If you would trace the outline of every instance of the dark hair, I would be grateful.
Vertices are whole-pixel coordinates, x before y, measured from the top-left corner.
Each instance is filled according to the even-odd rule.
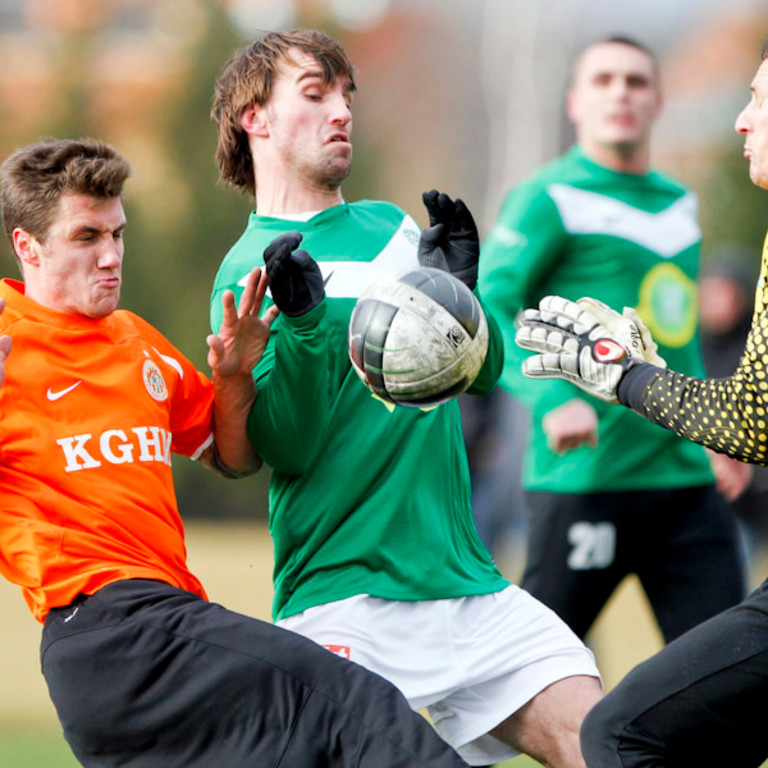
[[[121,196],[123,184],[130,174],[130,167],[126,159],[108,144],[93,139],[71,140],[46,139],[15,150],[0,166],[0,178],[2,215],[5,231],[11,242],[14,229],[21,228],[33,235],[38,241],[43,242],[54,217],[60,197],[66,193],[84,194],[103,199]]]
[[[591,45],[611,43],[620,44],[638,49],[646,54],[656,63],[656,55],[649,47],[635,38],[625,35],[611,35],[598,40]]]
[[[341,45],[323,33],[313,30],[293,30],[282,32],[269,32],[231,58],[216,83],[211,116],[218,126],[218,141],[216,157],[222,181],[244,191],[255,193],[255,180],[247,134],[239,123],[244,109],[252,104],[264,105],[269,101],[276,72],[280,64],[290,57],[290,49],[298,49],[314,57],[322,69],[324,81],[329,84],[339,77],[348,78],[351,91],[355,90],[353,66]]]
[[[648,56],[652,63],[654,74],[658,81],[659,70],[657,57],[653,51],[647,46],[635,38],[626,35],[616,34],[603,37],[592,42],[582,47],[578,53],[571,68],[572,76],[576,73],[578,66],[586,51],[595,46],[606,44],[617,44],[627,46],[640,51]]]

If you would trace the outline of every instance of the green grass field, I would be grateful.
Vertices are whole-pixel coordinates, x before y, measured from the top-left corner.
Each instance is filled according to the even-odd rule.
[[[0,730],[0,765],[4,768],[79,768],[79,763],[72,755],[66,743],[56,729],[23,729],[13,732],[4,732]],[[503,763],[504,768],[534,768],[540,765],[526,756]]]
[[[0,636],[0,768],[79,768],[63,738],[39,668],[40,627],[31,617],[17,588],[0,579],[0,615],[3,621]],[[261,526],[217,523],[188,525],[188,554],[191,567],[205,585],[211,599],[240,612],[266,620],[270,619],[272,552],[268,535]],[[661,647],[661,642],[644,597],[634,581],[628,580],[616,593],[598,621],[589,639],[602,673],[606,689],[610,689],[631,667]],[[499,566],[510,579],[517,579],[520,563],[513,557],[499,560]],[[539,764],[525,756],[502,763],[498,768],[535,768]],[[709,765],[705,768],[731,768]]]
[[[62,737],[55,732],[26,731],[22,730],[14,733],[5,733],[0,730],[0,765],[4,768],[79,768],[79,764],[72,755]],[[540,768],[540,764],[526,756],[522,756],[497,765],[497,768]],[[730,768],[730,766],[692,766],[687,768]],[[761,767],[767,768],[768,761]]]
[[[73,756],[68,746],[59,732],[45,728],[36,729],[21,729],[10,732],[0,731],[0,765],[9,768],[77,768],[81,765]]]

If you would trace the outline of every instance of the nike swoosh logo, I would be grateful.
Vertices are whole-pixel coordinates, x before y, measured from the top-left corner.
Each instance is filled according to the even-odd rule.
[[[51,401],[55,401],[59,399],[73,390],[82,382],[79,380],[72,385],[64,389],[55,392],[50,388],[48,389],[46,394],[47,398]]]

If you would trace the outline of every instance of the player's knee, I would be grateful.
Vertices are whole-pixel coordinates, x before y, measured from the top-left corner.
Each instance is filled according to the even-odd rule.
[[[580,728],[580,741],[583,756],[589,768],[615,768],[620,765],[618,754],[618,740],[609,727],[605,704],[606,700],[604,699],[594,706],[586,716]]]
[[[580,730],[580,740],[582,753],[588,768],[639,768],[650,765],[667,765],[667,747],[661,734],[654,735],[653,730],[638,724],[637,720],[621,711],[621,701],[609,696],[597,704],[585,717]]]

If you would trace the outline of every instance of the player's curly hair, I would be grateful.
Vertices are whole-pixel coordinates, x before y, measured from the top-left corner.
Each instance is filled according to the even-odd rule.
[[[102,198],[121,197],[124,182],[130,175],[130,164],[114,148],[103,142],[91,139],[61,140],[51,138],[16,149],[0,166],[0,202],[5,231],[11,242],[14,229],[21,228],[33,235],[40,243],[44,241],[54,217],[60,197],[65,193],[82,194]]]
[[[339,77],[349,79],[351,90],[355,90],[353,66],[341,45],[321,32],[307,29],[299,29],[282,32],[270,32],[235,54],[225,67],[215,86],[211,116],[218,126],[218,143],[216,155],[221,181],[255,195],[255,179],[247,135],[239,123],[244,109],[252,104],[265,105],[269,100],[278,66],[290,56],[290,49],[298,49],[314,57],[322,69],[325,84],[329,84]]]

